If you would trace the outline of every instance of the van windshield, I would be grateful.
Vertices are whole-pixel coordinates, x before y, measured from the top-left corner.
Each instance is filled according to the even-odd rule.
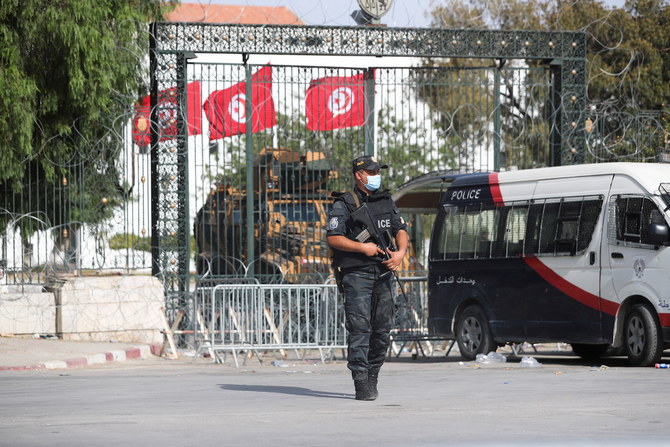
[[[670,183],[661,183],[659,186],[659,190],[661,197],[665,203],[666,205],[666,211],[670,206]]]
[[[315,222],[319,220],[319,217],[315,205],[312,203],[282,203],[277,205],[276,206],[276,210],[286,217],[287,221],[294,222]]]

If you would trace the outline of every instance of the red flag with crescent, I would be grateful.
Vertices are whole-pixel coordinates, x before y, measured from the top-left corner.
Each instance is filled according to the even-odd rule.
[[[177,87],[160,91],[158,97],[161,128],[159,129],[160,141],[170,140],[176,137],[178,133],[176,122],[176,116],[178,102]],[[150,126],[151,113],[150,106],[150,96],[148,95],[139,100],[135,106],[136,112],[132,124],[133,141],[139,146],[147,146],[151,143]],[[187,84],[187,117],[188,135],[197,135],[202,133],[201,92],[201,85],[198,80]]]
[[[356,75],[347,77],[327,77],[316,79],[311,81],[306,93],[306,109],[307,129],[315,131],[332,130],[338,128],[346,128],[364,125],[365,119],[365,72]]]
[[[210,125],[210,134],[209,139],[213,140],[244,133],[246,132],[247,118],[247,83],[243,81],[225,89],[214,91],[205,102],[203,108]],[[272,67],[268,65],[259,70],[251,76],[251,132],[258,132],[277,124],[275,107],[272,95]]]

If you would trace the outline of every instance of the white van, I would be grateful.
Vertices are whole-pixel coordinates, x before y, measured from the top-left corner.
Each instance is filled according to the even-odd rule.
[[[429,330],[434,334],[457,340],[462,356],[469,360],[507,343],[569,342],[577,355],[592,360],[604,355],[611,347],[623,349],[632,366],[648,366],[658,362],[664,349],[670,345],[670,164],[604,163],[493,173],[436,176],[432,180],[442,182],[440,205],[432,232],[429,259]]]

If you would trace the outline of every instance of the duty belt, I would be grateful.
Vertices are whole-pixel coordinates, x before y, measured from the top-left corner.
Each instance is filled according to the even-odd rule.
[[[346,267],[340,268],[342,274],[346,274],[355,271],[361,271],[365,272],[376,273],[374,272],[380,273],[379,277],[384,277],[392,272],[389,270],[380,263],[376,264],[372,264],[360,266],[352,267]]]

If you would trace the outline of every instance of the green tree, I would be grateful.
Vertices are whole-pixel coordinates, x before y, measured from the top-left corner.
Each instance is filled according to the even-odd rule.
[[[646,141],[645,137],[628,134],[628,138],[622,138],[622,133],[631,129],[626,122],[633,122],[641,110],[660,110],[667,104],[670,97],[670,30],[667,26],[670,13],[667,0],[628,0],[623,8],[609,8],[600,0],[584,0],[567,2],[559,0],[465,0],[452,2],[438,2],[432,12],[432,25],[436,27],[514,30],[582,30],[587,36],[588,101],[600,115],[618,113],[632,117],[621,121],[609,121],[621,129],[606,129],[606,134],[618,137],[616,150],[628,154],[640,150],[638,141]],[[549,118],[551,111],[546,102],[522,100],[520,96],[528,93],[518,88],[515,95],[505,93],[514,90],[505,75],[501,70],[502,88],[501,118],[505,132],[527,129],[534,132],[521,147],[517,147],[515,153],[526,153],[526,160],[533,159],[537,146],[547,136],[546,121],[528,120],[528,116]],[[437,61],[440,66],[455,68],[484,66],[502,68],[506,61],[466,60]],[[480,106],[458,93],[458,87],[451,104],[443,105],[441,111],[444,116],[452,116],[455,110],[461,110],[465,104]],[[490,88],[483,83],[479,97],[483,98],[491,95]],[[426,101],[434,107],[440,96],[425,95]],[[527,67],[537,66],[539,62],[528,60],[523,64]],[[430,61],[425,64],[435,66],[436,61]],[[600,127],[608,127],[604,121]],[[527,167],[526,163],[515,163]]]
[[[439,1],[432,11],[432,26],[447,28],[515,30],[579,30],[585,32],[588,40],[587,57],[589,65],[589,100],[596,102],[617,101],[644,109],[659,110],[670,98],[670,54],[667,50],[670,45],[670,30],[667,26],[670,15],[670,8],[667,0],[628,0],[623,8],[609,8],[600,0],[562,1],[558,0],[462,0],[444,4]],[[459,61],[449,61],[450,66],[459,66]],[[481,61],[469,65],[481,65]]]
[[[655,160],[661,148],[668,145],[658,135],[664,134],[662,120],[652,116],[649,111],[661,112],[670,100],[670,30],[667,25],[670,15],[670,6],[666,0],[628,0],[623,8],[607,9],[598,1],[573,2],[569,4],[558,4],[548,11],[548,24],[555,29],[581,29],[588,35],[588,99],[593,108],[592,112],[596,136],[589,135],[590,139],[596,141],[594,157],[601,160]]]
[[[438,125],[450,136],[458,151],[459,164],[468,166],[474,162],[473,148],[481,148],[482,152],[492,149],[495,139],[500,137],[500,166],[529,167],[546,164],[547,160],[542,156],[549,132],[548,118],[552,112],[548,96],[547,73],[538,68],[536,62],[530,61],[523,63],[515,61],[484,59],[451,58],[446,60],[436,59],[426,60],[424,65],[433,69],[419,73],[418,85],[420,95],[440,117]],[[441,1],[434,7],[432,26],[440,28],[471,29],[529,30],[541,28],[543,2],[536,0],[523,1],[519,0],[463,0],[443,5]],[[502,131],[499,136],[491,121],[497,112]],[[524,74],[519,71],[521,67],[530,69]]]
[[[79,223],[96,223],[110,216],[112,208],[123,198],[123,191],[119,184],[116,161],[124,142],[122,129],[126,124],[127,114],[147,77],[142,65],[148,50],[147,23],[162,17],[163,7],[161,0],[147,0],[139,2],[120,2],[80,0],[4,0],[0,6],[0,133],[0,225],[3,229],[10,223],[21,229],[23,241],[35,230],[50,228],[62,236],[61,227]]]
[[[628,0],[623,8],[607,9],[602,2],[595,0],[587,0],[578,2],[550,2],[545,11],[547,28],[559,30],[582,30],[587,34],[588,40],[587,58],[589,63],[589,100],[596,103],[615,104],[635,109],[659,110],[670,100],[670,30],[667,25],[670,15],[670,8],[667,0]]]

